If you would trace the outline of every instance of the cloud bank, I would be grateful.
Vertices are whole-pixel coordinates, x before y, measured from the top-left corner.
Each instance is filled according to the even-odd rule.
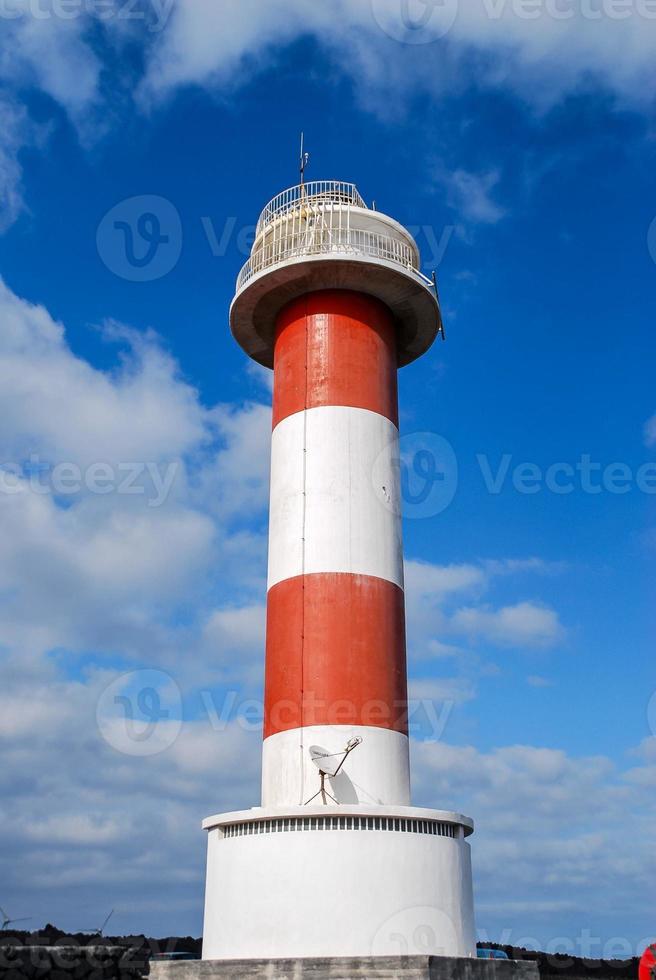
[[[135,4],[112,0],[103,4],[102,14],[82,2],[63,18],[55,1],[38,4],[39,17],[28,0],[14,0],[11,17],[3,16],[0,40],[0,96],[4,90],[8,108],[0,108],[3,135],[0,139],[0,230],[10,225],[21,211],[21,174],[15,158],[20,147],[33,145],[36,137],[14,117],[24,91],[35,89],[48,96],[69,119],[86,145],[119,125],[124,112],[148,112],[187,86],[199,86],[214,93],[228,94],[269,68],[286,46],[311,37],[340,73],[350,78],[360,105],[382,115],[403,112],[414,95],[427,95],[438,102],[470,89],[509,92],[532,110],[542,112],[570,93],[602,89],[625,106],[649,113],[654,97],[653,50],[656,37],[656,11],[651,0],[450,0],[443,4],[395,0],[328,0],[320,5],[308,0],[281,0],[273,5],[250,0],[221,4],[209,0],[140,0]],[[505,213],[492,195],[499,176],[493,169],[477,174],[458,166],[441,177],[453,202],[469,220],[492,224]],[[128,45],[139,53],[136,59],[127,58]]]
[[[0,874],[14,906],[38,921],[53,920],[70,929],[86,927],[89,917],[116,906],[116,929],[163,933],[200,931],[205,841],[198,825],[211,812],[254,805],[258,799],[266,541],[259,523],[267,509],[270,408],[264,404],[205,406],[153,334],[142,335],[111,323],[103,329],[118,351],[115,366],[102,372],[70,351],[62,324],[0,283],[0,483],[0,529],[4,554],[0,569],[0,726],[1,768]],[[480,818],[474,853],[481,926],[496,931],[539,923],[542,943],[576,907],[603,928],[606,895],[629,896],[653,880],[655,755],[652,738],[622,768],[607,758],[575,758],[556,748],[504,745],[488,752],[449,741],[453,716],[479,695],[478,685],[496,657],[559,649],[567,634],[557,611],[539,601],[540,577],[560,570],[536,557],[445,566],[409,560],[406,567],[412,698],[429,703],[441,729],[413,743],[416,800],[427,805],[458,808]],[[99,460],[109,468],[145,460],[176,475],[155,507],[147,470],[133,483],[143,494],[81,486],[71,494],[54,485],[52,469],[65,462],[83,474]],[[116,690],[135,704],[137,735],[154,725],[151,743],[130,736],[124,717],[112,707]],[[494,602],[495,583],[511,583],[517,602]]]

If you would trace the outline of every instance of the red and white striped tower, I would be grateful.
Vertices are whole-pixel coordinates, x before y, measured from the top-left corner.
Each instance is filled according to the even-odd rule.
[[[339,802],[410,803],[402,546],[398,485],[397,343],[393,318],[388,308],[375,297],[351,290],[321,290],[302,296],[285,306],[277,317],[274,344],[274,390],[263,775],[263,804],[302,803],[316,793],[318,773],[307,752],[312,744],[338,753],[353,736],[363,738],[332,793]]]
[[[442,323],[432,283],[420,274],[418,248],[407,231],[387,215],[368,209],[353,185],[329,181],[301,185],[274,198],[261,215],[251,256],[239,278],[230,318],[233,335],[251,357],[274,370],[262,806],[250,811],[208,818],[204,825],[210,831],[203,958],[239,958],[386,954],[411,951],[412,938],[399,950],[398,935],[414,937],[420,952],[472,955],[475,948],[468,837],[474,827],[460,814],[411,807],[410,792],[397,385],[397,369],[427,351]],[[321,775],[309,749],[336,761],[358,739],[337,776]]]

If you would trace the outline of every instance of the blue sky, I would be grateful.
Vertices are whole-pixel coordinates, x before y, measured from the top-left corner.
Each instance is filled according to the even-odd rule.
[[[411,694],[419,702],[414,761],[416,801],[472,813],[479,928],[490,938],[533,939],[544,948],[564,936],[578,952],[586,929],[603,945],[620,936],[629,952],[655,928],[647,913],[653,887],[656,713],[653,647],[654,474],[656,430],[653,384],[656,220],[653,46],[656,22],[642,3],[620,18],[613,4],[569,4],[573,18],[525,17],[520,3],[436,7],[424,28],[404,34],[395,0],[350,5],[283,0],[267,5],[194,2],[136,7],[137,19],[115,0],[104,24],[87,11],[65,20],[49,4],[13,5],[19,15],[0,24],[0,318],[0,440],[4,477],[0,505],[4,554],[0,575],[0,736],[3,746],[0,858],[3,907],[72,928],[116,905],[116,929],[200,933],[204,852],[201,817],[258,801],[259,733],[243,721],[243,701],[261,696],[270,390],[267,374],[249,364],[228,333],[228,307],[258,212],[270,197],[295,182],[298,132],[305,129],[312,177],[354,180],[365,197],[415,230],[427,271],[437,269],[449,341],[400,373],[402,446],[410,465],[421,447],[456,456],[446,495],[420,515],[409,502],[405,524]],[[104,218],[112,209],[129,222],[137,219],[146,194],[170,236],[171,270],[133,282]],[[107,695],[119,691],[149,720],[151,688],[168,716],[155,724],[151,751],[135,752]],[[93,492],[85,481],[92,467],[105,463],[114,475],[148,463],[134,478],[143,494]],[[78,491],[39,493],[63,463],[83,476]],[[577,464],[588,457],[593,480],[602,492],[586,492]],[[563,494],[544,484],[558,463],[574,469],[558,471]],[[168,490],[160,501],[153,473]]]

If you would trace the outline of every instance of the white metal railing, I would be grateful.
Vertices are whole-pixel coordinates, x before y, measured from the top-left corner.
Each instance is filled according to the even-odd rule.
[[[410,245],[400,240],[374,232],[350,228],[333,229],[329,228],[315,228],[291,233],[258,248],[241,270],[237,282],[237,292],[252,278],[265,269],[297,256],[335,253],[367,255],[392,262],[419,275],[429,286],[432,282],[415,267],[415,251]]]
[[[366,210],[367,206],[354,184],[337,181],[313,181],[287,189],[276,196],[263,210],[257,224],[256,235],[260,233],[265,226],[275,219],[305,204],[314,205],[320,205],[330,202],[355,206]]]

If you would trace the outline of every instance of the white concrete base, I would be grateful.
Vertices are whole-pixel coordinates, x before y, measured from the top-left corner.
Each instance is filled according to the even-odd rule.
[[[203,825],[209,831],[203,955],[204,960],[346,956],[355,957],[424,954],[451,956],[476,956],[470,849],[465,837],[473,830],[472,822],[461,814],[411,807],[313,806],[309,807],[261,808],[208,818]]]
[[[306,803],[320,788],[321,783],[318,769],[310,759],[309,746],[317,745],[335,753],[343,752],[349,740],[355,737],[362,737],[362,744],[350,755],[338,777],[326,779],[326,789],[340,804],[395,805],[410,805],[409,745],[407,735],[386,729],[367,726],[307,726],[269,736],[263,743],[262,802],[265,807],[278,807]]]

